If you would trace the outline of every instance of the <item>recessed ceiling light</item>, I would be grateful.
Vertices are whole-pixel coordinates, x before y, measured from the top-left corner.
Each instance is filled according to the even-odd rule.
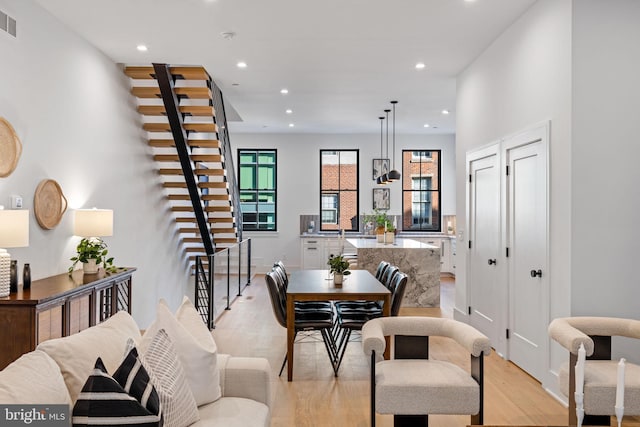
[[[293,123],[289,123],[288,127],[289,126],[290,127],[294,127],[295,125]]]
[[[284,88],[282,89],[281,89],[280,93],[283,94],[288,94],[289,90],[288,92],[288,89]]]
[[[237,83],[232,83],[232,86],[238,86],[241,84]]]
[[[423,128],[424,126],[424,128],[428,128],[431,126],[428,124],[424,124]]]
[[[243,61],[239,62],[238,61],[237,66],[238,68],[242,68],[243,69],[247,67],[247,66],[246,62],[241,62]]]
[[[423,69],[425,68],[425,64],[421,62],[417,63],[416,62],[415,68],[419,70]]]
[[[293,111],[290,109],[288,109],[284,112],[287,114],[292,114]]]
[[[146,52],[148,49],[146,45],[143,45],[141,44],[137,46],[137,50],[142,52]]]
[[[449,114],[449,111],[445,109],[443,109],[442,112],[442,114],[447,115]]]
[[[221,37],[226,40],[230,40],[234,38],[236,35],[236,33],[232,31],[226,31],[220,33]]]

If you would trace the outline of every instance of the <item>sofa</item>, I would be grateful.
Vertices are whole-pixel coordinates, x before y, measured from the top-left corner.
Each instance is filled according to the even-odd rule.
[[[82,399],[83,393],[89,382],[88,378],[97,367],[97,358],[101,360],[108,374],[118,370],[128,349],[135,345],[142,346],[153,329],[159,329],[166,336],[164,325],[153,324],[143,336],[133,318],[127,313],[121,311],[99,324],[67,337],[49,340],[42,343],[33,351],[22,356],[0,372],[0,404],[69,404],[75,420],[78,398]],[[202,388],[193,394],[197,414],[188,422],[195,427],[213,426],[238,427],[266,427],[270,425],[271,409],[271,369],[267,360],[262,358],[236,357],[218,353],[214,343],[208,347],[211,366],[200,367],[195,372]],[[203,340],[208,341],[199,326],[195,326]],[[171,423],[164,417],[164,427],[171,427]],[[174,347],[185,349],[184,345],[178,342]],[[184,371],[189,375],[189,366],[185,366]],[[192,322],[196,319],[189,310]],[[188,357],[196,353],[190,349]],[[207,380],[214,377],[217,382]],[[175,394],[185,395],[184,391]],[[210,334],[204,326],[205,333]]]

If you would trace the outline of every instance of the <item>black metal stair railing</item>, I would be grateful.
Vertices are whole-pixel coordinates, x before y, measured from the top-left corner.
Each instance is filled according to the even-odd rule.
[[[159,87],[180,162],[187,188],[194,211],[194,213],[206,254],[211,255],[216,251],[214,245],[201,199],[197,181],[191,160],[187,141],[188,137],[183,125],[183,117],[179,110],[179,103],[178,98],[174,90],[174,80],[167,64],[153,63],[154,70]]]
[[[236,178],[227,124],[223,95],[221,91],[212,79],[209,79],[207,83],[212,93],[212,105],[216,113],[214,117],[214,120],[218,126],[218,138],[221,144],[221,152],[223,160],[223,168],[227,171],[226,178],[229,185],[229,192],[237,233],[237,240],[242,242],[242,214],[239,200],[240,196]]]

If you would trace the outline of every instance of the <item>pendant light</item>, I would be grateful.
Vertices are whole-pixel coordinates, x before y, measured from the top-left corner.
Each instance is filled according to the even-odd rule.
[[[399,180],[401,178],[401,174],[396,170],[395,165],[395,111],[396,105],[399,101],[391,101],[392,106],[393,110],[393,150],[392,155],[393,153],[393,167],[387,175],[387,181],[392,182]]]
[[[389,122],[388,118],[389,112],[392,110],[387,109],[385,110],[384,110],[386,117],[386,160],[390,159],[389,158],[388,154],[389,136]],[[380,184],[385,185],[389,183],[388,178],[388,173],[383,173],[377,180],[377,184]]]
[[[381,165],[382,167],[383,159],[383,125],[384,117],[380,116],[382,117],[379,117],[380,121],[380,159]],[[385,182],[382,182],[381,177],[382,179],[382,174],[380,174],[376,179],[376,183],[379,184],[385,184]]]

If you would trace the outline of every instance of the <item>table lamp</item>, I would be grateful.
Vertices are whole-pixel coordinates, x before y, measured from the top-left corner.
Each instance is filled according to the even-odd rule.
[[[75,210],[74,227],[74,235],[87,238],[96,237],[94,238],[113,236],[113,210],[92,208],[93,209],[81,209]]]
[[[8,248],[27,247],[29,243],[29,210],[6,210],[0,205],[0,248]],[[0,249],[0,297],[7,297],[10,293],[10,284],[11,280],[10,275],[11,255],[4,249]]]

